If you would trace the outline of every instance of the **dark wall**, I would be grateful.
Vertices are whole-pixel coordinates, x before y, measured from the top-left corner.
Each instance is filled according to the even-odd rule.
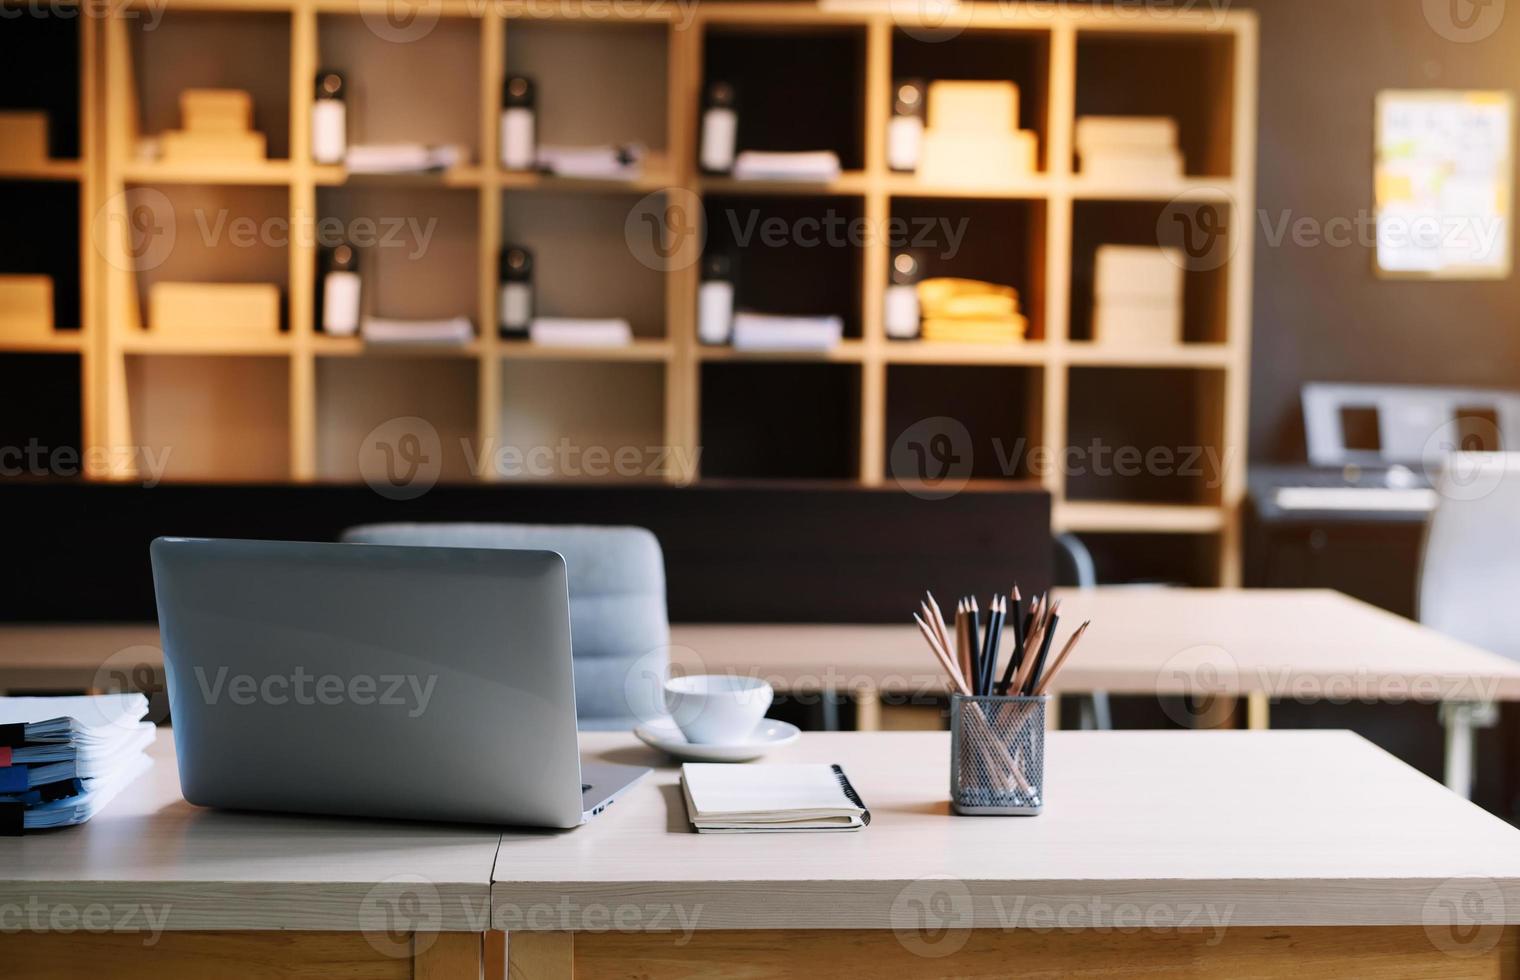
[[[1471,0],[1253,0],[1261,22],[1261,71],[1258,209],[1273,226],[1285,216],[1319,221],[1370,213],[1373,205],[1373,103],[1378,90],[1393,88],[1494,88],[1520,93],[1520,9],[1511,3],[1490,37],[1462,44],[1443,36],[1449,11],[1472,12]],[[1298,387],[1310,380],[1520,387],[1520,282],[1397,282],[1374,279],[1372,249],[1360,244],[1347,248],[1271,245],[1257,215],[1251,417],[1251,459],[1296,462],[1304,454]]]

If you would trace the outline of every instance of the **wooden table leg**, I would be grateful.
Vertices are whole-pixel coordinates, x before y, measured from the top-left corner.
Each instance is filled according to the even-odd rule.
[[[863,686],[855,689],[856,719],[856,731],[879,731],[881,726],[881,705],[880,694],[875,688]]]
[[[1270,726],[1270,697],[1264,692],[1253,692],[1247,696],[1247,729],[1252,730],[1268,730]]]
[[[575,935],[568,932],[518,932],[507,935],[508,977],[512,980],[573,980],[575,972]]]
[[[448,933],[415,934],[413,938],[413,980],[481,980],[483,973],[484,948],[482,935],[477,933],[446,932]]]

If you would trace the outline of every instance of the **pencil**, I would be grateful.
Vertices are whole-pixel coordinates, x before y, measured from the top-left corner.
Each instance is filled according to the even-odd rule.
[[[987,629],[987,637],[985,643],[986,652],[983,665],[983,674],[981,679],[982,693],[989,696],[994,694],[993,684],[996,673],[1002,627],[1006,613],[1005,603],[1001,596],[994,596],[992,603],[992,610]]]
[[[1091,624],[1091,620],[1082,624],[1068,640],[1058,657],[1054,660],[1035,690],[1035,695],[1039,696],[1044,694],[1069,656],[1076,647]]]
[[[950,679],[952,685],[960,694],[969,694],[969,690],[956,668],[948,652],[943,649],[931,628],[919,617],[915,614],[914,619],[928,643],[932,651],[943,667]]]
[[[1041,645],[1028,679],[1025,684],[1024,691],[1026,695],[1032,695],[1034,688],[1038,683],[1054,636],[1059,622],[1059,615],[1052,612],[1042,636]]]

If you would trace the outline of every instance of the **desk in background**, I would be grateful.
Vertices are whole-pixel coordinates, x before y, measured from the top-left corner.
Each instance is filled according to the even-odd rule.
[[[601,817],[573,832],[544,832],[217,812],[190,807],[178,795],[171,740],[159,740],[155,768],[85,827],[0,841],[0,905],[33,917],[4,941],[4,968],[26,976],[151,978],[251,973],[452,980],[502,976],[501,929],[512,976],[536,980],[743,975],[758,980],[799,975],[937,977],[1004,974],[1011,968],[1042,974],[1451,977],[1509,975],[1520,961],[1520,832],[1466,803],[1354,735],[1328,732],[1061,732],[1047,743],[1047,811],[1031,819],[953,818],[947,811],[947,733],[809,734],[768,761],[841,763],[873,814],[871,826],[854,834],[713,836],[690,832],[674,766],[625,734],[586,733],[582,749],[602,760],[660,766]]]

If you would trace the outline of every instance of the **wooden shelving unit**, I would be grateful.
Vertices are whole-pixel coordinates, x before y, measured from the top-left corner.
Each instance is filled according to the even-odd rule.
[[[464,348],[377,350],[315,331],[316,245],[300,235],[229,258],[196,245],[178,206],[174,274],[225,281],[255,271],[285,291],[284,332],[262,343],[206,338],[162,343],[142,329],[142,295],[158,271],[135,268],[122,240],[90,278],[104,297],[100,329],[85,334],[102,367],[88,388],[98,407],[95,440],[121,446],[197,446],[203,436],[168,409],[207,386],[237,392],[231,431],[248,435],[236,474],[286,481],[355,478],[366,424],[431,411],[443,442],[488,447],[562,438],[602,447],[661,445],[700,456],[703,478],[846,478],[873,486],[913,476],[893,471],[893,446],[904,425],[948,411],[962,413],[974,440],[976,482],[1039,477],[1054,496],[1057,529],[1104,535],[1206,536],[1218,584],[1238,582],[1250,330],[1257,38],[1254,14],[974,5],[947,30],[889,14],[825,12],[805,3],[713,3],[694,8],[512,10],[449,0],[427,8],[436,23],[410,42],[394,43],[371,29],[379,0],[168,0],[153,36],[142,33],[131,1],[101,23],[101,99],[84,113],[100,123],[103,220],[126,222],[136,193],[180,201],[231,202],[251,217],[300,228],[323,219],[382,215],[437,219],[427,256],[384,259],[384,276],[365,273],[376,313],[470,316],[479,338]],[[839,313],[848,339],[829,354],[746,354],[695,342],[696,261],[643,262],[624,220],[654,194],[691,228],[706,215],[708,245],[732,236],[721,217],[732,210],[796,217],[834,212],[870,230],[902,215],[954,215],[1012,230],[1014,238],[977,240],[935,274],[997,275],[1020,288],[1032,326],[1026,343],[999,347],[889,342],[881,325],[890,245],[881,233],[840,249],[775,248],[747,263],[739,300],[781,312]],[[1040,136],[1041,173],[986,187],[943,187],[887,170],[884,145],[893,77],[1010,78],[1022,87],[1025,121]],[[1167,349],[1121,349],[1090,342],[1092,249],[1160,226],[1167,209],[1210,209],[1227,227],[1227,260],[1188,274],[1186,342]],[[138,162],[133,145],[169,115],[174,91],[191,84],[248,88],[272,158],[254,166],[174,168]],[[439,176],[365,177],[309,162],[307,125],[318,66],[343,70],[357,99],[350,111],[355,138],[451,140],[471,149],[471,163]],[[539,79],[541,139],[561,143],[644,142],[653,155],[636,182],[580,181],[502,171],[496,164],[502,76],[511,69]],[[846,171],[825,186],[700,176],[694,165],[700,88],[716,64],[742,83],[741,145],[759,149],[834,148]],[[499,339],[494,330],[498,249],[518,239],[538,251],[540,311],[568,315],[627,315],[638,342],[624,350],[545,349]],[[1217,479],[1126,482],[1075,478],[1060,467],[992,466],[993,439],[1053,450],[1087,437],[1119,442],[1134,433],[1178,448],[1199,443],[1221,461]],[[1145,187],[1084,178],[1072,150],[1075,118],[1084,114],[1172,114],[1180,120],[1188,177]],[[201,458],[176,450],[168,478],[226,478],[225,450]],[[224,53],[176,68],[164,55],[198,46]],[[501,480],[521,474],[462,469],[456,459],[444,468],[451,478]],[[284,46],[272,57],[250,57],[251,40]],[[1158,405],[1162,421],[1130,424]]]

